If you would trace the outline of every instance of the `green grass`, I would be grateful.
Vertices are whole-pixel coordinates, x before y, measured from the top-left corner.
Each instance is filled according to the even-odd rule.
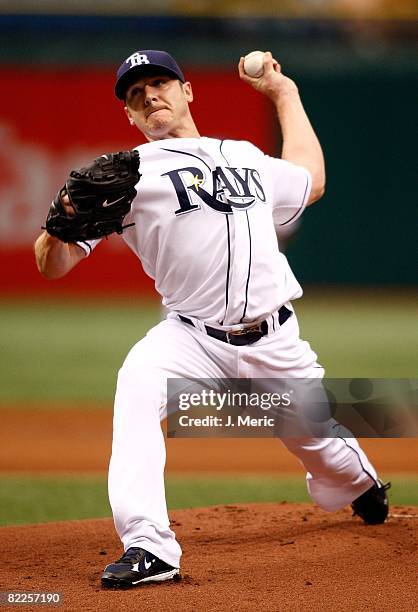
[[[34,477],[9,475],[0,477],[0,525],[32,523],[65,520],[107,517],[111,516],[107,495],[106,480],[104,476],[88,476],[80,477],[66,476],[56,477],[38,476]],[[209,505],[260,502],[309,502],[303,477],[276,477],[262,475],[236,476],[220,476],[194,475],[192,476],[171,476],[166,479],[167,501],[169,509],[182,508],[203,507]],[[390,499],[392,504],[418,505],[418,476],[385,474],[383,478],[392,480]]]
[[[401,291],[374,291],[366,290],[346,291],[339,294],[326,290],[323,294],[317,289],[313,291],[307,291],[307,296],[301,300],[294,303],[300,323],[301,337],[309,341],[312,347],[318,355],[319,361],[325,368],[327,377],[340,378],[360,377],[383,378],[416,378],[418,370],[418,328],[416,321],[418,302],[412,295]]]
[[[77,402],[112,403],[117,372],[131,346],[144,335],[151,326],[158,322],[160,314],[158,303],[139,304],[136,298],[130,302],[111,303],[70,301],[42,302],[5,301],[0,306],[0,341],[2,360],[0,371],[0,404],[53,404]],[[416,323],[416,303],[411,295],[386,291],[340,292],[316,289],[307,291],[304,299],[295,301],[302,337],[310,342],[326,371],[327,377],[372,377],[392,378],[415,377],[418,370],[418,327]]]
[[[0,373],[0,401],[4,403],[11,402],[108,402],[112,401],[117,373],[127,353],[134,343],[145,335],[147,330],[159,321],[159,308],[154,304],[142,305],[86,303],[58,302],[25,303],[4,303],[0,308],[0,334],[4,361]]]

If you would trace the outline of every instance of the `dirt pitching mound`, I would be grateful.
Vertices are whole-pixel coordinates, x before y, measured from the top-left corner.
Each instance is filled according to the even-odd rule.
[[[110,519],[64,522],[0,528],[2,554],[0,590],[62,592],[64,600],[60,609],[75,611],[118,610],[198,611],[301,610],[373,610],[386,611],[414,609],[416,602],[416,545],[418,507],[393,507],[387,524],[378,526],[366,526],[357,518],[352,518],[349,510],[328,514],[309,504],[282,504],[232,505],[170,512],[172,524],[183,547],[182,581],[145,586],[126,591],[101,590],[99,580],[104,566],[120,556],[121,549]],[[25,610],[39,610],[41,606],[24,605]]]

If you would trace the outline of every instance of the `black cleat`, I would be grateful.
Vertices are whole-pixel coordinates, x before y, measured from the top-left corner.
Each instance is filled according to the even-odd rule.
[[[379,481],[375,484],[358,498],[352,502],[351,506],[353,510],[353,516],[357,515],[361,517],[366,524],[375,525],[384,523],[388,515],[389,507],[386,491],[392,486],[390,482],[384,484]]]
[[[166,563],[142,548],[132,547],[126,551],[118,561],[108,565],[105,569],[101,579],[101,583],[104,588],[128,588],[151,582],[160,582],[172,579],[176,580],[180,580],[180,570]]]

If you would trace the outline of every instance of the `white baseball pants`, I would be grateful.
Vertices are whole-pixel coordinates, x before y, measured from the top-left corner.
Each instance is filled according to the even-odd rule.
[[[209,337],[203,332],[174,318],[169,318],[150,330],[146,336],[131,349],[119,373],[115,400],[112,454],[109,469],[109,496],[117,532],[126,550],[132,546],[142,547],[174,567],[180,566],[181,549],[169,524],[164,487],[165,445],[160,422],[165,416],[167,378],[322,378],[324,373],[308,343],[300,339],[297,320],[294,313],[275,333],[265,336],[255,344],[237,347]],[[281,440],[302,462],[307,472],[307,486],[312,499],[322,508],[329,511],[337,510],[350,503],[369,488],[377,477],[374,469],[354,438],[289,438]]]

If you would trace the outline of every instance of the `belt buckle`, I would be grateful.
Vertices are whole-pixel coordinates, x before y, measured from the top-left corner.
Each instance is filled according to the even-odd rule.
[[[227,336],[231,335],[234,336],[240,336],[248,334],[250,332],[261,331],[260,326],[261,325],[257,325],[247,328],[246,328],[239,330],[227,332]]]
[[[260,325],[254,325],[251,327],[247,327],[244,329],[238,329],[234,331],[227,332],[226,336],[228,341],[229,344],[230,342],[230,336],[245,336],[248,334],[255,332],[259,332],[261,333]]]

